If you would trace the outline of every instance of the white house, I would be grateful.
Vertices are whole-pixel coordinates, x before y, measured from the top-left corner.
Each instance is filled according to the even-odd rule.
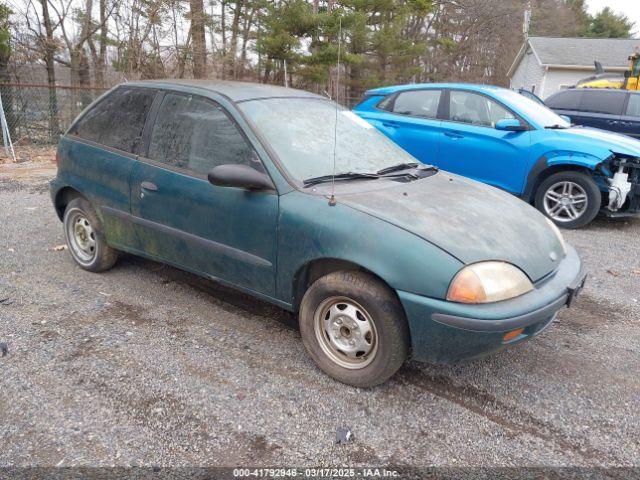
[[[510,81],[510,87],[514,89],[523,88],[533,92],[543,99],[563,88],[569,88],[575,85],[579,80],[595,74],[594,61],[599,61],[606,72],[623,74],[629,64],[628,58],[640,44],[640,39],[563,38],[539,37],[529,37],[519,51],[507,74]]]

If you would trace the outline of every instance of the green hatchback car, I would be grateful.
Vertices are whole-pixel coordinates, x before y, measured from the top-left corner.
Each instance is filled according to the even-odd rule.
[[[98,273],[114,266],[119,250],[147,257],[219,281],[298,314],[302,339],[310,355],[323,371],[342,382],[363,387],[383,383],[410,357],[428,362],[453,362],[475,358],[531,338],[548,326],[561,308],[570,304],[585,282],[579,257],[553,224],[531,206],[500,190],[421,164],[362,119],[321,96],[292,89],[248,83],[180,81],[131,82],[112,89],[86,109],[61,138],[58,149],[58,175],[51,183],[51,195],[73,259],[84,269]]]

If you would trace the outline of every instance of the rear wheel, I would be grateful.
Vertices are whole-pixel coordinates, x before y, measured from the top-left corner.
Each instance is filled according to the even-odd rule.
[[[304,295],[301,305],[299,319],[302,339],[311,357],[325,373],[344,383],[360,387],[371,387],[384,382],[398,370],[406,359],[409,349],[409,332],[403,310],[396,297],[384,284],[371,275],[353,271],[342,271],[329,274],[315,281]]]
[[[593,178],[587,174],[575,171],[566,171],[554,174],[543,181],[536,192],[535,205],[540,211],[550,218],[560,227],[573,229],[583,227],[593,220],[601,208],[601,193]]]
[[[84,269],[94,272],[100,272],[111,268],[115,263],[118,256],[117,251],[107,245],[103,232],[101,223],[90,203],[85,198],[75,198],[66,207],[63,220],[64,230],[68,248],[72,256],[78,265]]]

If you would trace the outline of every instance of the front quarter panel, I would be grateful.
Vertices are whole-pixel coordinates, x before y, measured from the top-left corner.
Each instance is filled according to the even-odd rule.
[[[323,259],[337,259],[352,262],[370,271],[381,278],[392,288],[434,298],[445,298],[450,281],[461,267],[462,263],[438,247],[409,232],[377,218],[342,204],[338,195],[336,206],[329,206],[326,197],[295,191],[280,197],[279,239],[277,286],[279,299],[293,304],[301,299],[294,299],[293,282],[297,272],[311,261]]]
[[[608,145],[595,141],[586,143],[580,138],[576,136],[561,135],[559,132],[547,130],[536,130],[532,132],[532,154],[531,158],[534,163],[543,157],[547,159],[547,166],[551,166],[565,164],[584,167],[594,171],[599,164],[608,159],[612,154],[613,145]]]

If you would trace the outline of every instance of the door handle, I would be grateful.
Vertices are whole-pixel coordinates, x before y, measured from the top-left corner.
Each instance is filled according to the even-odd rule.
[[[444,134],[447,136],[455,140],[464,138],[463,135],[461,135],[457,133],[449,131],[445,132]]]
[[[151,182],[146,181],[142,181],[144,182],[141,182],[141,187],[143,190],[152,191],[157,191],[158,189],[157,185]]]
[[[400,125],[396,122],[390,121],[384,121],[381,123],[385,126],[390,127],[394,127],[394,128],[399,126]]]

